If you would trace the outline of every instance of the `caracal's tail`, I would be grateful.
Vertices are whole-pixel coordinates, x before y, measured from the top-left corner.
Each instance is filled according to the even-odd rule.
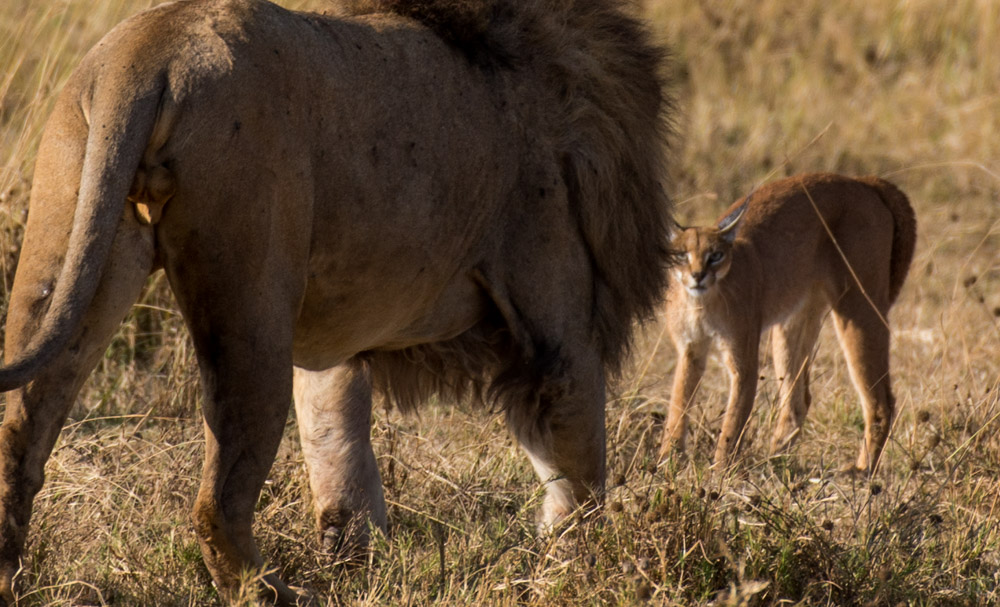
[[[906,279],[914,254],[917,224],[915,214],[906,195],[897,187],[889,181],[876,177],[866,177],[858,180],[871,187],[877,192],[892,214],[894,225],[891,253],[890,272],[890,284],[889,299],[890,305],[895,302]]]

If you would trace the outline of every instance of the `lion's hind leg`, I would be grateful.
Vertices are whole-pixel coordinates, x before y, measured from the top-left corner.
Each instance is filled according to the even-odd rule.
[[[264,570],[264,561],[252,536],[252,522],[258,497],[274,460],[287,417],[292,385],[291,330],[272,327],[246,305],[247,316],[231,315],[227,321],[217,316],[206,323],[203,317],[189,323],[194,327],[200,325],[205,329],[192,331],[206,394],[203,409],[206,434],[206,449],[201,482],[193,510],[192,518],[206,565],[224,595],[231,599],[241,591],[240,584],[246,573],[256,576]],[[272,574],[260,575],[264,586],[260,590],[262,596],[279,604],[294,605],[299,597]]]
[[[257,589],[263,599],[285,605],[294,605],[299,597],[272,573],[263,574],[265,564],[252,535],[252,523],[258,498],[277,453],[291,403],[293,319],[297,296],[283,287],[271,259],[260,255],[261,284],[267,284],[271,289],[260,289],[257,282],[244,280],[241,272],[230,271],[240,265],[225,256],[186,259],[184,264],[167,257],[165,266],[193,340],[199,364],[204,395],[205,457],[199,489],[191,517],[206,565],[225,599],[232,602],[246,590],[240,586],[248,575],[262,583]],[[200,241],[191,247],[201,251],[211,250],[211,244]],[[234,256],[241,252],[237,247],[219,247]]]
[[[372,401],[370,373],[363,364],[350,362],[328,370],[315,372],[296,368],[294,374],[294,397],[302,448],[307,467],[320,539],[327,550],[343,547],[349,549],[363,547],[368,541],[368,523],[373,524],[384,530],[386,526],[386,509],[381,480],[370,438]]]
[[[100,285],[85,315],[81,328],[65,350],[29,384],[8,393],[4,421],[0,431],[0,584],[0,603],[14,604],[12,583],[26,538],[33,500],[43,483],[45,464],[54,446],[67,415],[82,385],[100,358],[125,315],[138,297],[153,265],[153,245],[150,230],[139,227],[130,209],[121,221],[112,249],[111,260],[103,272]],[[32,239],[25,247],[12,294],[7,325],[5,355],[10,361],[24,348],[41,322],[58,266],[43,261],[59,247],[59,237],[51,233],[48,240]],[[33,210],[39,220],[44,220],[49,210],[43,206]]]

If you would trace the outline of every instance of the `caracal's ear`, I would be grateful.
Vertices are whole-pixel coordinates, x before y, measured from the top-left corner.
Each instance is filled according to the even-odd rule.
[[[670,230],[669,239],[671,243],[675,242],[680,236],[687,228],[678,222],[673,218],[671,218],[670,223]]]
[[[670,231],[668,237],[668,245],[671,264],[681,264],[684,260],[686,256],[684,252],[684,248],[681,237],[688,228],[677,222],[676,219],[671,218],[670,223]]]
[[[719,233],[725,241],[732,242],[736,235],[740,223],[747,209],[751,197],[748,195],[744,202],[736,209],[720,220],[717,227]]]

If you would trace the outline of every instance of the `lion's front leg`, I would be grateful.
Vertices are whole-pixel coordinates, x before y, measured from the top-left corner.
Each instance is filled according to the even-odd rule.
[[[323,546],[328,550],[344,547],[351,549],[367,545],[369,522],[384,530],[386,526],[386,509],[381,481],[370,438],[372,398],[369,373],[362,365],[350,362],[329,370],[314,372],[296,368],[294,375],[294,396],[302,448],[308,471],[318,529]]]
[[[586,352],[575,358],[565,358],[550,366],[550,372],[544,374],[537,395],[522,407],[512,403],[507,414],[508,425],[529,457],[538,476],[545,485],[546,495],[538,520],[541,531],[550,529],[581,506],[598,505],[603,497],[606,473],[605,420],[605,390],[603,369],[595,352]]]

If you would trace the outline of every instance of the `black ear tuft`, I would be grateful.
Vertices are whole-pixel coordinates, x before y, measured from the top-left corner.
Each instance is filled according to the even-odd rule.
[[[744,202],[737,208],[728,214],[719,221],[717,227],[721,235],[728,241],[732,241],[735,237],[739,225],[748,207],[751,197],[749,194]]]

